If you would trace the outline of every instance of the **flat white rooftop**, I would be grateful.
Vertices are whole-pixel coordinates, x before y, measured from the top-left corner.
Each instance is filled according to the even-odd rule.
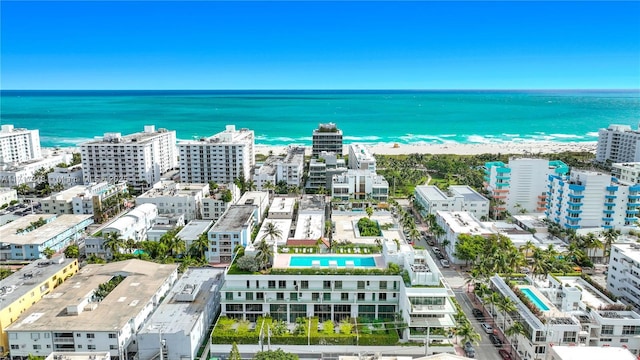
[[[451,212],[447,211],[437,211],[437,216],[442,218],[453,232],[458,234],[485,235],[495,234],[495,231],[484,227],[482,223],[468,212],[458,211]]]
[[[39,214],[35,215],[27,215],[5,225],[0,228],[0,238],[2,243],[17,244],[41,244],[57,236],[88,219],[92,219],[92,215],[79,215],[65,214],[61,215],[49,214]],[[39,220],[40,218],[50,222],[32,231],[18,233],[18,230],[27,228],[31,223]]]
[[[189,223],[185,225],[177,235],[180,239],[185,240],[196,240],[199,236],[207,231],[212,225],[214,221],[206,220],[193,220],[189,222]]]
[[[605,359],[626,360],[636,360],[636,358],[628,349],[615,347],[597,347],[575,346],[556,346],[551,347],[550,351],[552,355],[552,359],[559,360],[601,360]]]
[[[264,238],[267,243],[272,243],[275,241],[279,245],[285,245],[287,240],[289,236],[291,225],[293,221],[292,219],[273,219],[269,218],[264,220],[256,238],[254,243],[258,243]],[[268,223],[273,223],[274,225],[281,234],[281,236],[278,236],[272,239],[270,235],[266,235],[266,227]]]
[[[322,235],[324,227],[324,223],[323,222],[324,216],[320,214],[299,214],[293,239],[319,239]]]
[[[357,220],[368,216],[363,210],[362,212],[342,212],[340,213],[334,212],[332,216],[332,221],[335,223],[333,241],[348,241],[353,243],[368,244],[375,244],[375,237],[357,237],[354,228],[357,227]],[[380,212],[375,212],[370,219],[377,221],[380,226],[387,224],[395,224],[395,221],[390,213],[385,211],[378,211]],[[382,230],[382,236],[377,238],[394,239],[401,239],[403,238],[397,227],[394,227],[389,230]]]
[[[444,192],[437,187],[432,185],[420,185],[415,188],[416,192],[423,198],[429,201],[435,201],[440,200],[442,201],[450,199]]]
[[[284,215],[288,214],[292,214],[294,209],[295,203],[295,198],[289,197],[275,197],[272,202],[269,208],[269,215],[275,215],[280,214]]]
[[[630,243],[613,243],[612,247],[612,251],[614,251],[613,249],[617,249],[623,255],[637,263],[640,263],[640,244]]]
[[[196,193],[201,192],[206,188],[208,188],[208,184],[196,183],[179,183],[169,180],[164,180],[155,184],[153,188],[137,197],[140,198],[146,198],[169,197],[179,197],[192,196]]]

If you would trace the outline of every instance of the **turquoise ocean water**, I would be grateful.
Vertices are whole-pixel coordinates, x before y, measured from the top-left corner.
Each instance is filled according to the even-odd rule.
[[[142,130],[145,124],[177,131],[177,139],[190,139],[211,135],[223,130],[227,124],[254,129],[257,144],[274,145],[297,144],[310,145],[312,131],[322,122],[334,122],[344,131],[345,142],[382,143],[469,143],[541,141],[596,141],[598,129],[613,123],[630,125],[636,129],[640,120],[640,90],[628,91],[4,91],[0,92],[0,123],[39,130],[43,147],[71,146],[108,132],[132,133]]]

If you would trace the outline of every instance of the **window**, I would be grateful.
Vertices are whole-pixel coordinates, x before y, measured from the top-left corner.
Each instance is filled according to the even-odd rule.
[[[348,301],[349,299],[348,293],[341,293],[341,300],[344,301]]]
[[[309,287],[309,282],[307,281],[301,281],[301,289],[308,289]]]
[[[114,333],[109,333],[108,336],[108,338],[113,339],[117,338],[116,334]]]
[[[335,281],[334,284],[334,288],[337,289],[342,289],[342,281]]]
[[[380,289],[382,290],[386,290],[387,288],[387,281],[380,281],[379,286]]]
[[[331,300],[331,293],[323,293],[323,300],[327,301]]]
[[[547,347],[543,346],[536,346],[535,351],[536,354],[544,354],[545,352],[545,348]]]
[[[319,299],[319,293],[312,293],[312,301],[318,301]]]
[[[259,300],[264,300],[264,293],[262,292],[257,292],[256,295],[256,299]]]
[[[290,293],[290,300],[298,300],[298,293],[294,292]]]
[[[268,283],[268,288],[271,289],[275,289],[276,285],[276,284],[275,280],[269,280]]]
[[[37,344],[34,344],[33,347],[34,350],[38,350],[41,349],[41,345]]]
[[[225,299],[228,300],[233,300],[233,293],[231,292],[226,292],[225,295]]]
[[[91,333],[87,333],[86,336],[86,338],[95,338],[95,334]]]
[[[629,339],[628,338],[626,339],[620,339],[620,343],[628,343]]]
[[[538,331],[536,332],[535,341],[537,342],[541,342],[546,341],[546,336],[544,331]]]
[[[323,289],[331,289],[331,281],[323,281]]]
[[[577,333],[574,331],[565,331],[564,334],[563,339],[562,341],[566,343],[572,343],[576,341],[576,337]]]
[[[365,299],[365,294],[363,293],[358,293],[357,296],[357,300],[362,301],[366,300]]]
[[[378,296],[379,300],[382,301],[386,301],[387,299],[387,294],[385,293],[380,293]]]
[[[19,345],[13,344],[11,345],[11,349],[17,350],[18,348],[19,350]]]
[[[280,280],[278,284],[278,288],[282,289],[286,288],[286,281]]]
[[[363,281],[358,281],[357,284],[357,289],[364,289],[365,287],[365,282]]]
[[[623,336],[628,335],[639,335],[640,333],[640,327],[636,326],[623,326],[622,334]]]
[[[246,300],[253,300],[253,292],[246,292],[245,295]]]
[[[284,300],[284,293],[280,292],[279,292],[277,293],[276,294],[276,299],[279,300]]]
[[[612,325],[602,325],[601,330],[601,335],[611,335],[613,334],[613,330],[614,326]]]
[[[89,350],[96,350],[96,345],[88,345],[87,348]]]
[[[118,350],[118,346],[116,345],[110,345],[109,348],[110,346],[110,350]]]

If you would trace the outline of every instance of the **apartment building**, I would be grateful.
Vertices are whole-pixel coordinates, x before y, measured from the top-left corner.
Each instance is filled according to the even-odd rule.
[[[209,229],[210,229],[214,222],[209,220],[192,220],[183,227],[177,235],[181,239],[185,242],[186,247],[187,251],[191,248],[193,244],[197,241],[202,234],[206,234]]]
[[[174,285],[157,309],[140,330],[136,336],[138,350],[136,358],[142,360],[150,360],[158,358],[169,359],[193,360],[198,359],[198,351],[203,343],[208,340],[209,329],[220,307],[220,287],[224,279],[224,269],[206,268],[189,268]]]
[[[114,183],[104,182],[86,185],[78,185],[54,194],[40,200],[43,212],[47,214],[84,214],[88,215],[101,214],[103,210],[103,205],[107,200],[112,198],[123,197],[129,192],[125,182]],[[96,222],[101,219],[95,218]]]
[[[618,182],[609,175],[597,172],[573,170],[569,178],[550,175],[548,179],[547,206],[545,213],[548,219],[566,228],[575,229],[594,227],[611,228],[619,229],[626,226],[634,226],[637,222],[637,217],[640,195],[640,185],[626,185]]]
[[[132,239],[136,241],[143,241],[147,239],[147,231],[153,226],[158,215],[157,207],[153,204],[141,204],[130,211],[104,227],[103,226],[102,233],[104,237],[111,233],[116,233],[121,238],[125,240]]]
[[[640,245],[633,243],[614,243],[611,247],[607,278],[607,289],[620,298],[623,303],[633,306],[638,311],[640,311]]]
[[[18,201],[17,192],[15,189],[9,188],[1,188],[0,186],[0,207],[4,206],[6,204],[5,208],[6,207],[10,205],[12,201]]]
[[[351,144],[348,151],[349,165],[348,163],[350,169],[361,170],[365,170],[376,171],[376,159],[363,144]]]
[[[180,178],[182,182],[195,183],[207,183],[211,181],[218,183],[233,183],[235,179],[242,177],[247,180],[251,178],[251,170],[255,164],[255,151],[254,146],[255,138],[253,130],[245,129],[236,130],[235,125],[227,125],[225,130],[210,137],[191,141],[182,141],[178,143],[180,159]]]
[[[611,174],[617,178],[620,182],[629,185],[640,184],[640,162],[633,162],[631,163],[616,163],[612,164]]]
[[[88,264],[74,276],[73,281],[65,282],[47,296],[46,301],[41,301],[32,306],[15,322],[6,329],[8,335],[10,355],[13,359],[25,358],[30,355],[46,356],[55,351],[83,352],[90,351],[109,352],[112,358],[124,359],[129,352],[137,352],[136,334],[158,307],[160,301],[169,291],[178,277],[176,264],[160,264],[132,259],[105,264]],[[106,283],[114,284],[115,288],[106,294],[98,291],[98,287]]]
[[[293,239],[310,239],[317,240],[324,236],[324,237],[329,238],[330,234],[325,234],[325,221],[327,213],[325,197],[320,195],[305,195],[300,200],[297,215],[297,220],[295,224],[295,228],[292,235]]]
[[[50,185],[61,184],[66,189],[70,188],[75,186],[84,184],[82,166],[80,165],[69,167],[54,167],[52,172],[47,175],[47,180]]]
[[[331,190],[333,176],[342,174],[348,170],[345,159],[340,157],[336,153],[321,152],[317,158],[311,158],[309,165],[309,177],[305,187],[315,192],[321,188],[323,188],[330,193]]]
[[[210,189],[210,193],[202,198],[202,207],[201,212],[203,220],[208,220],[217,221],[230,206],[238,201],[241,195],[238,187],[234,183],[224,185],[220,185],[214,189]]]
[[[76,215],[66,214],[62,215],[48,214],[40,215],[26,215],[0,227],[0,238],[2,242],[0,249],[0,260],[35,260],[45,258],[44,251],[48,248],[57,252],[63,250],[68,245],[76,242],[85,236],[86,228],[94,222],[91,215]]]
[[[437,211],[435,215],[437,224],[444,230],[444,234],[439,240],[440,244],[446,244],[444,248],[449,257],[450,261],[455,264],[463,264],[466,262],[455,257],[455,250],[459,235],[478,235],[486,237],[499,232],[482,223],[470,212],[458,211]]]
[[[236,203],[238,205],[250,205],[256,207],[257,211],[255,213],[255,224],[262,222],[263,218],[267,216],[266,212],[269,207],[270,202],[268,193],[263,191],[246,191]]]
[[[63,255],[49,259],[35,261],[23,267],[4,279],[0,280],[0,353],[4,354],[8,352],[9,348],[8,338],[5,329],[19,319],[20,315],[48,294],[78,271],[78,259],[66,259]]]
[[[103,137],[80,144],[84,183],[108,181],[106,182],[116,182],[125,181],[136,189],[145,190],[155,183],[161,180],[161,176],[170,170],[177,167],[176,138],[176,132],[161,128],[156,131],[154,125],[144,126],[144,131],[124,136],[120,133],[105,133]]]
[[[565,176],[569,172],[569,167],[561,161],[557,160],[550,161],[545,159],[520,158],[510,160],[508,164],[501,162],[489,162],[485,164],[484,186],[494,199],[504,202],[504,208],[512,214],[536,212],[541,213],[545,211],[547,191],[546,183],[549,175]]]
[[[0,163],[12,163],[17,164],[42,158],[39,134],[39,130],[30,130],[23,128],[15,128],[12,124],[0,125]]]
[[[516,311],[509,313],[495,310],[495,325],[505,332],[505,323],[507,328],[516,321],[521,322],[526,333],[514,335],[510,340],[521,359],[546,359],[552,347],[558,346],[594,347],[627,347],[633,354],[638,355],[640,348],[640,314],[627,310],[625,305],[610,298],[584,279],[577,276],[548,276],[543,280],[537,280],[527,276],[517,284],[509,284],[502,278],[496,275],[490,279],[490,287],[501,295],[510,299],[516,305]],[[485,305],[491,311],[492,307]]]
[[[632,354],[629,350],[623,347],[615,348],[617,347],[579,347],[568,345],[564,345],[560,346],[555,346],[551,347],[548,355],[543,359],[550,360],[570,360],[574,359],[589,360],[613,359],[618,360],[637,360],[637,357]]]
[[[450,186],[446,192],[439,189],[438,187],[430,185],[418,185],[414,191],[414,201],[418,203],[422,208],[421,212],[423,216],[430,214],[434,215],[439,211],[462,211],[472,213],[475,217],[479,219],[488,217],[490,205],[490,201],[486,198],[470,187],[462,185],[458,186]]]
[[[608,128],[599,129],[598,134],[598,140],[596,154],[596,161],[601,163],[610,162],[614,163],[635,162],[640,161],[640,146],[637,145],[640,138],[640,131],[636,130],[632,130],[631,126],[625,125],[612,124]]]
[[[22,184],[26,184],[32,188],[34,188],[39,183],[47,181],[47,179],[36,178],[35,175],[38,170],[54,168],[56,166],[61,163],[69,163],[72,159],[72,155],[68,153],[60,151],[54,151],[41,158],[33,160],[29,160],[18,164],[14,163],[6,164],[0,164],[0,186],[7,187],[14,187]]]
[[[136,198],[136,204],[152,204],[156,206],[159,214],[184,214],[186,222],[196,219],[202,219],[202,200],[209,195],[209,183],[180,183],[170,180],[161,180],[153,185],[151,189]]]
[[[234,255],[233,250],[239,245],[246,247],[251,241],[251,236],[254,226],[259,223],[256,220],[258,208],[253,205],[232,205],[213,226],[208,232],[209,243],[209,247],[206,255],[209,263],[230,263]]]
[[[277,274],[262,275],[227,273],[221,290],[222,300],[221,315],[251,321],[267,314],[273,318],[294,324],[297,318],[318,317],[320,322],[331,320],[338,324],[342,319],[362,317],[395,321],[400,314],[402,321],[409,326],[402,333],[402,339],[417,341],[426,339],[425,328],[443,329],[455,326],[454,316],[456,309],[453,300],[453,291],[441,282],[442,278],[437,266],[426,250],[416,250],[405,244],[400,246],[391,240],[384,240],[382,254],[353,255],[346,259],[334,254],[317,254],[311,255],[291,254],[279,252],[274,254],[273,267]],[[390,263],[401,265],[407,270],[410,281],[406,283],[400,275],[393,275],[386,272]],[[316,269],[316,274],[297,275],[300,268]],[[353,274],[353,269],[368,269],[367,274],[357,275]],[[447,347],[441,347],[438,351],[447,352]]]
[[[323,152],[334,153],[338,155],[343,155],[343,134],[342,130],[338,129],[335,123],[321,123],[318,128],[313,130],[312,137],[312,157],[316,158]]]
[[[351,199],[362,200],[372,200],[382,202],[387,202],[389,194],[389,185],[384,176],[376,174],[375,172],[367,170],[353,170],[351,169],[341,174],[333,176],[331,188],[331,194],[334,199],[346,201]]]

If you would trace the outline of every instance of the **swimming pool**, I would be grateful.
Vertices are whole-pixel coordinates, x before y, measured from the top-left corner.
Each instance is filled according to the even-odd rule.
[[[527,288],[521,288],[521,291],[542,311],[546,311],[550,310],[548,306],[538,298],[534,292],[531,289]]]
[[[304,266],[312,267],[314,261],[318,261],[320,266],[330,266],[329,261],[336,261],[338,267],[345,267],[347,261],[352,261],[355,267],[375,267],[376,265],[375,258],[363,256],[358,257],[352,256],[291,256],[289,265],[293,267],[306,267]]]

